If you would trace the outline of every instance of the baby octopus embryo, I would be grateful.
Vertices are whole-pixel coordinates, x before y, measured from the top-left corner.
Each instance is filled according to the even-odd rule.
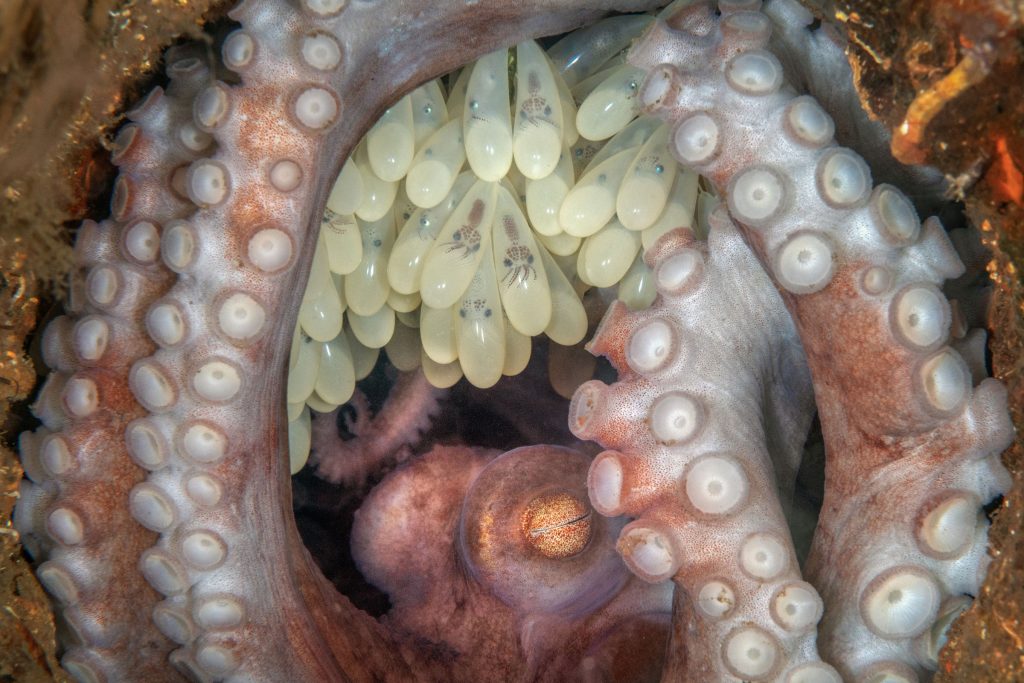
[[[32,409],[42,426],[20,436],[25,473],[14,521],[60,616],[64,667],[77,681],[638,680],[912,683],[930,680],[950,625],[977,595],[988,566],[986,506],[1011,486],[999,455],[1014,438],[1004,386],[987,375],[972,235],[918,214],[942,208],[934,170],[901,166],[889,157],[886,135],[859,108],[839,33],[793,0],[679,1],[659,11],[647,0],[398,1],[246,0],[233,9],[216,65],[181,46],[166,55],[168,81],[128,112],[112,157],[119,170],[109,218],[80,226],[66,313],[48,324],[41,344],[50,373]],[[302,545],[288,473],[296,474],[295,506],[324,510],[322,490],[359,509],[332,521],[361,577],[340,593],[323,550]],[[815,468],[814,415],[825,451],[821,509],[808,511],[797,475]],[[386,601],[375,616],[363,610],[369,594]]]

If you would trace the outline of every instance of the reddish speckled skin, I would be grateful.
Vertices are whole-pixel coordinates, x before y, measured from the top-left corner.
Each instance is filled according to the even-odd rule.
[[[88,366],[72,346],[70,324],[54,324],[47,335],[48,363],[57,370],[35,407],[48,431],[65,435],[75,467],[56,474],[40,467],[40,438],[25,437],[23,456],[29,476],[16,517],[27,547],[57,570],[49,585],[71,600],[61,611],[80,636],[62,661],[74,676],[104,680],[177,680],[183,674],[204,680],[238,676],[275,680],[449,679],[451,672],[423,651],[398,644],[383,626],[356,610],[325,581],[302,546],[292,521],[282,389],[289,343],[326,195],[349,150],[394,97],[485,52],[535,36],[564,32],[613,10],[637,11],[655,4],[646,0],[493,2],[389,3],[386,12],[369,2],[353,2],[339,13],[319,13],[299,2],[249,0],[230,13],[255,41],[249,65],[239,68],[242,84],[228,87],[228,111],[196,150],[177,136],[193,118],[193,98],[212,81],[202,62],[172,57],[167,92],[157,91],[129,115],[134,124],[120,139],[125,148],[115,159],[122,171],[112,204],[114,219],[84,230],[77,249],[80,272],[104,263],[120,269],[119,299],[102,304],[86,297],[81,277],[73,285],[72,315],[103,315],[110,333],[95,385],[100,402],[93,412],[69,422],[59,394],[67,374]],[[170,391],[171,407],[152,419],[162,460],[144,470],[125,450],[125,430],[131,418],[148,416],[130,392],[129,370],[148,357]],[[196,241],[193,260],[170,269],[161,258],[142,264],[130,259],[121,237],[141,217],[165,232],[174,219],[188,219]],[[218,327],[216,307],[227,291],[243,291],[254,298],[272,322],[251,339],[232,339]],[[282,230],[291,239],[291,256],[280,271],[264,272],[247,257],[248,240],[268,226]],[[225,197],[202,209],[189,199],[191,176],[178,172],[211,157],[227,171]],[[195,372],[211,359],[229,360],[242,383],[227,401],[208,401],[194,388]],[[155,344],[142,321],[147,310],[162,298],[182,306],[184,330],[181,342]],[[331,90],[341,108],[323,131],[311,130],[294,113],[298,94],[311,87]],[[334,71],[319,71],[303,61],[298,48],[303,36],[318,29],[334,35],[342,47],[342,64]],[[227,440],[226,452],[214,462],[202,462],[183,452],[184,421],[216,427]],[[223,559],[213,570],[185,563],[182,543],[195,531],[215,533]],[[144,478],[157,487],[160,501],[146,503],[159,535],[138,524],[126,508],[131,489]],[[84,534],[73,547],[60,544],[47,532],[47,516],[59,508],[77,512]],[[216,480],[217,496],[213,504],[199,503],[183,486],[196,471]],[[269,180],[274,163],[283,159],[294,160],[302,174],[296,189],[282,189]],[[138,568],[143,551],[156,545],[163,556],[150,567],[166,596],[149,589]],[[205,600],[227,594],[241,611],[201,615]],[[134,389],[156,399],[161,387],[151,383]],[[161,628],[154,627],[154,608],[162,609]]]
[[[356,438],[345,442],[337,438],[339,409],[324,415],[319,415],[313,420],[311,462],[315,465],[318,478],[358,490],[364,486],[367,479],[392,462],[398,462],[409,456],[411,449],[439,410],[439,402],[446,392],[431,386],[420,369],[399,377],[391,388],[386,402],[378,414],[370,416],[366,398],[360,395],[353,397],[348,404],[358,412],[350,429]]]
[[[629,311],[620,301],[611,306],[588,349],[607,357],[619,371],[617,383],[588,382],[579,389],[570,409],[570,424],[577,436],[594,440],[610,450],[599,455],[587,478],[594,507],[606,514],[624,514],[634,519],[621,534],[617,547],[633,571],[650,582],[670,578],[677,588],[672,640],[663,680],[783,680],[799,666],[822,667],[815,646],[815,624],[820,613],[809,608],[806,622],[791,628],[774,616],[777,597],[801,580],[782,506],[790,507],[797,464],[813,412],[810,379],[796,333],[782,303],[722,206],[710,213],[708,242],[698,241],[688,229],[666,233],[644,256],[655,272],[659,295],[649,310]],[[655,415],[659,400],[679,394],[699,402],[699,412],[681,418],[696,425],[692,436],[671,444],[656,435],[667,423]],[[742,655],[725,656],[725,643],[752,627],[769,638],[771,651],[759,658],[775,662],[764,671],[738,669],[734,664]],[[629,534],[633,529],[656,531],[670,558],[665,569],[653,574],[644,561],[644,544]],[[761,571],[742,557],[755,558],[758,550],[748,551],[750,540],[765,536],[778,540],[776,569]],[[638,341],[655,324],[672,329],[670,339],[648,344]],[[677,286],[667,273],[684,254],[694,259]],[[693,478],[701,464],[715,461],[731,463],[735,473],[713,465],[704,478]],[[648,366],[645,348],[663,350],[664,363]],[[621,472],[619,485],[607,473],[607,463],[615,463]],[[821,602],[807,591],[808,605]]]
[[[783,295],[807,353],[828,456],[824,503],[806,572],[827,606],[819,633],[822,658],[836,666],[846,680],[886,672],[929,678],[949,616],[963,608],[962,595],[976,596],[986,568],[986,522],[980,518],[980,504],[1007,490],[1010,479],[997,456],[1013,440],[1004,387],[994,380],[971,376],[984,366],[975,357],[963,362],[955,351],[977,352],[978,345],[966,343],[961,324],[951,329],[945,302],[904,311],[899,304],[903,292],[933,288],[965,272],[946,234],[934,218],[921,225],[911,207],[895,218],[880,189],[871,192],[872,179],[851,162],[837,172],[825,162],[836,149],[828,115],[793,123],[793,91],[781,79],[785,67],[768,59],[743,82],[732,59],[737,41],[747,49],[769,46],[781,54],[819,39],[799,5],[778,0],[766,9],[779,23],[772,44],[749,14],[740,22],[725,17],[750,5],[736,2],[720,19],[710,19],[710,4],[701,2],[664,19],[631,54],[631,62],[652,71],[644,88],[647,105],[673,125],[681,124],[696,112],[711,111],[718,148],[693,165],[721,190],[739,227]],[[938,501],[963,500],[965,521],[960,527],[947,519],[935,527],[925,524]],[[915,588],[875,594],[884,576],[921,576]],[[876,166],[866,173],[892,178],[907,175],[898,166]],[[677,138],[675,151],[682,160],[699,153],[686,138]],[[830,71],[829,38],[825,37],[822,71]],[[770,168],[774,186],[753,178]],[[762,212],[757,202],[767,196],[775,208]],[[956,538],[955,551],[938,550],[947,540]],[[728,22],[742,29],[738,38],[725,29]],[[841,142],[851,146],[860,142],[847,132]],[[916,606],[905,606],[907,595],[915,595]],[[811,235],[815,242],[797,242],[800,235]]]
[[[567,493],[588,507],[584,478],[590,459],[571,449],[548,446],[524,447],[501,455],[481,449],[440,446],[396,470],[371,492],[357,514],[352,541],[353,555],[364,576],[391,596],[392,608],[385,621],[404,638],[424,639],[461,680],[461,671],[485,672],[495,680],[609,680],[624,681],[657,680],[667,637],[671,590],[666,586],[651,586],[629,576],[614,550],[614,539],[622,521],[605,519],[591,512],[593,525],[590,541],[580,553],[561,558],[545,557],[522,538],[520,519],[531,500],[546,493]],[[642,623],[649,636],[642,641],[631,640],[628,634]],[[630,644],[622,652],[610,644],[621,638]]]

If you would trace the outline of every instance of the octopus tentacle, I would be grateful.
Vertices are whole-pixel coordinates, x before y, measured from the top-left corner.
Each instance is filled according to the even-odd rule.
[[[81,314],[75,333],[103,314],[124,323],[125,336],[116,328],[47,343],[53,349],[76,343],[81,366],[62,408],[91,441],[76,450],[90,479],[101,478],[102,496],[88,479],[66,492],[72,506],[51,507],[45,532],[69,546],[76,532],[88,546],[102,530],[98,521],[113,516],[98,553],[128,564],[121,573],[79,570],[79,575],[111,592],[96,611],[106,623],[75,627],[82,647],[67,652],[65,666],[83,680],[121,679],[151,669],[154,680],[170,675],[166,661],[200,679],[233,674],[245,662],[276,676],[304,667],[325,676],[334,664],[302,605],[301,589],[274,595],[272,586],[293,586],[287,567],[260,559],[261,549],[242,540],[260,536],[308,561],[279,507],[287,505],[287,488],[276,477],[240,477],[246,466],[243,453],[279,453],[274,421],[256,416],[263,429],[237,430],[262,388],[247,368],[281,352],[267,321],[278,315],[287,283],[274,273],[294,264],[294,240],[284,230],[300,221],[288,197],[274,195],[299,172],[298,159],[309,163],[315,139],[278,119],[276,136],[287,161],[272,159],[243,171],[246,148],[239,139],[274,133],[275,114],[230,118],[231,107],[243,110],[261,100],[262,92],[209,84],[208,69],[189,57],[169,67],[172,83],[165,95],[155,91],[131,116],[137,123],[124,128],[114,161],[122,167],[112,202],[113,221],[82,226],[76,248],[81,266],[91,267],[83,282],[73,282],[72,312]],[[281,620],[292,621],[286,655],[260,653],[257,644],[279,630]],[[309,569],[297,575],[305,590],[317,590]],[[233,517],[225,511],[250,506],[263,514]],[[69,622],[89,607],[64,610]],[[245,229],[226,233],[220,226],[238,224]],[[76,436],[66,428],[62,437],[74,444]],[[241,150],[241,160],[229,158],[231,149]],[[57,325],[50,336],[60,336],[65,327]]]
[[[155,627],[150,610],[160,597],[136,567],[144,550],[153,544],[157,534],[132,519],[125,494],[144,480],[146,471],[162,464],[134,449],[125,432],[146,414],[128,392],[128,374],[134,360],[152,354],[158,346],[144,331],[146,310],[171,282],[171,275],[159,262],[160,231],[195,210],[183,198],[166,191],[167,169],[183,167],[197,158],[195,147],[209,144],[209,138],[192,125],[191,102],[209,76],[209,70],[194,59],[170,65],[167,91],[158,88],[128,115],[131,122],[119,133],[113,158],[121,172],[113,202],[114,219],[98,224],[87,220],[80,228],[76,245],[77,272],[72,273],[71,317],[58,317],[45,331],[43,346],[45,362],[54,369],[34,408],[45,427],[22,436],[22,452],[33,484],[26,481],[17,511],[19,528],[36,556],[47,558],[37,571],[41,580],[63,607],[62,616],[78,644],[62,658],[65,669],[84,680],[107,671],[135,669],[142,676],[159,676],[172,645]],[[167,129],[182,133],[178,140],[163,133]]]
[[[570,410],[570,425],[579,438],[594,439],[609,449],[596,458],[588,476],[590,500],[600,513],[636,517],[619,536],[618,549],[632,570],[648,582],[672,578],[689,605],[687,624],[674,628],[686,657],[667,672],[687,680],[779,680],[792,671],[814,670],[819,676],[835,673],[817,660],[814,630],[823,606],[815,590],[802,580],[777,488],[790,489],[814,409],[809,374],[795,330],[781,299],[722,208],[711,214],[708,245],[696,241],[688,230],[664,236],[645,256],[654,270],[659,296],[649,310],[629,312],[621,302],[612,305],[589,348],[608,357],[619,372],[619,381],[609,387],[595,380],[578,389]]]
[[[382,468],[404,459],[403,451],[407,451],[430,425],[446,392],[431,385],[421,369],[400,375],[379,413],[371,418],[360,416],[357,423],[360,427],[354,439],[345,441],[340,438],[337,425],[338,409],[313,420],[313,446],[311,455],[318,476],[334,484],[342,483],[359,489],[371,476]]]
[[[1006,490],[1010,480],[998,457],[1013,437],[1003,387],[992,378],[974,386],[967,364],[950,345],[951,306],[939,289],[944,279],[960,276],[964,268],[939,222],[933,218],[921,224],[911,203],[893,185],[872,186],[871,171],[858,154],[834,144],[832,120],[812,98],[796,95],[785,82],[781,63],[765,49],[770,25],[752,3],[728,3],[710,45],[707,32],[695,36],[674,27],[672,17],[662,20],[630,58],[650,72],[640,94],[646,106],[673,123],[674,153],[724,190],[731,214],[773,278],[793,316],[808,356],[828,454],[825,501],[806,572],[825,600],[826,614],[821,627],[821,654],[850,679],[886,674],[900,680],[914,680],[934,668],[946,627],[978,591],[987,564],[986,529],[980,505]],[[698,44],[704,59],[673,57]]]
[[[239,74],[240,85],[212,82],[200,63],[189,58],[171,66],[172,86],[147,98],[119,138],[121,172],[112,201],[112,220],[82,226],[76,249],[84,280],[73,283],[71,312],[79,318],[50,326],[47,359],[57,369],[34,407],[45,428],[25,441],[27,469],[35,475],[18,508],[19,528],[51,560],[40,568],[44,582],[67,605],[62,612],[72,634],[64,663],[81,680],[174,679],[167,663],[196,679],[364,680],[383,670],[403,677],[443,675],[335,592],[320,575],[296,534],[290,504],[282,385],[291,333],[324,202],[343,160],[390,95],[375,88],[373,74],[400,92],[500,44],[567,30],[611,8],[640,9],[650,2],[585,2],[569,8],[541,0],[506,8],[500,3],[435,3],[427,14],[415,2],[390,6],[387,16],[368,3],[347,4],[342,0],[303,0],[294,4],[243,2],[229,14],[243,26],[224,43],[224,64]],[[470,25],[472,39],[452,44],[452,25]]]

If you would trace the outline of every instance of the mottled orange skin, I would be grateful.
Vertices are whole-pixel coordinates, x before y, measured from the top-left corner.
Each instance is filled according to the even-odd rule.
[[[589,507],[579,499],[565,493],[543,495],[531,501],[522,515],[521,530],[528,543],[544,556],[553,559],[570,557],[582,551],[591,540],[591,524]]]

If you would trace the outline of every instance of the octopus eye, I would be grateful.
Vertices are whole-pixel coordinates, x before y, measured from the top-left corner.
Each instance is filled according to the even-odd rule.
[[[509,258],[505,258],[503,262],[504,266],[508,268],[512,267],[513,263],[513,261]]]
[[[602,604],[619,590],[627,575],[614,543],[623,522],[595,514],[590,504],[585,482],[589,459],[577,451],[555,446],[531,446],[512,450],[493,460],[474,481],[465,499],[460,522],[460,553],[472,577],[511,607],[530,612],[586,613]]]
[[[543,556],[553,559],[567,558],[578,554],[584,550],[592,537],[592,519],[593,511],[580,499],[566,492],[559,492],[541,495],[533,499],[527,506],[522,515],[522,533],[525,540],[529,545]]]

